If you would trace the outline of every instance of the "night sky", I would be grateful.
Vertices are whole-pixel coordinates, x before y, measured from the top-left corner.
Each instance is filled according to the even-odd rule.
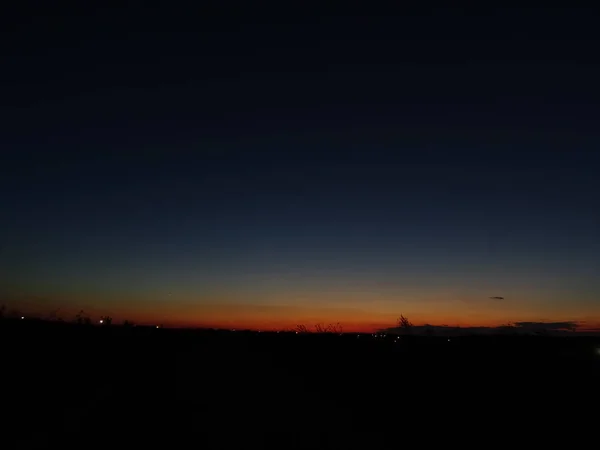
[[[417,323],[490,326],[516,321],[582,321],[585,328],[600,325],[600,104],[597,15],[593,10],[488,10],[382,11],[378,17],[365,11],[322,12],[229,9],[223,10],[168,11],[156,8],[55,10],[47,6],[12,11],[3,18],[0,76],[0,303],[42,316],[58,308],[68,320],[79,310],[138,322],[177,325],[270,328],[341,322],[347,329],[366,330],[393,325],[401,313]]]

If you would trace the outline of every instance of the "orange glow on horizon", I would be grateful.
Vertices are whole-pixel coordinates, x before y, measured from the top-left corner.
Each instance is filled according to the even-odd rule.
[[[183,328],[204,328],[273,331],[293,330],[299,325],[304,325],[313,331],[316,324],[326,325],[339,323],[344,332],[368,333],[382,329],[395,327],[398,315],[391,315],[387,317],[376,314],[359,317],[355,315],[341,314],[339,319],[335,314],[328,314],[320,316],[316,314],[301,314],[295,317],[274,315],[263,317],[256,315],[245,316],[241,315],[225,318],[220,314],[216,314],[212,317],[168,314],[159,314],[149,311],[121,311],[117,314],[112,314],[108,311],[87,308],[85,312],[93,319],[107,313],[113,317],[113,324],[120,324],[125,320],[129,320],[140,325],[154,325],[159,324],[166,327]],[[489,320],[467,321],[464,317],[440,316],[426,316],[427,320],[422,319],[424,315],[415,316],[404,314],[415,326],[430,325],[434,326],[465,327],[495,327],[521,321],[539,321],[526,319],[512,321],[487,319]],[[579,327],[581,331],[596,329],[600,329],[600,320],[588,320]],[[79,309],[74,309],[58,316],[66,321],[75,316]],[[29,316],[46,318],[47,314],[34,310],[22,311]],[[566,320],[544,320],[544,322],[561,322]]]
[[[29,316],[48,318],[51,311],[59,310],[56,316],[70,322],[81,309],[94,320],[105,314],[113,317],[114,325],[130,319],[133,323],[152,325],[159,324],[169,327],[198,327],[232,329],[276,330],[293,329],[300,325],[312,328],[317,324],[340,324],[345,332],[370,332],[380,329],[395,327],[397,318],[403,313],[414,325],[477,327],[494,327],[522,321],[541,322],[555,322],[572,321],[580,323],[580,330],[600,328],[600,311],[591,311],[587,316],[573,314],[573,308],[563,307],[545,310],[545,316],[541,316],[536,305],[523,306],[517,303],[491,303],[484,308],[475,309],[458,302],[445,302],[417,304],[404,302],[392,303],[379,302],[363,303],[324,302],[277,304],[238,303],[221,301],[208,304],[190,300],[167,304],[157,301],[142,301],[114,302],[95,298],[87,302],[63,296],[41,297],[22,297],[7,298],[4,303],[8,309],[17,309]]]

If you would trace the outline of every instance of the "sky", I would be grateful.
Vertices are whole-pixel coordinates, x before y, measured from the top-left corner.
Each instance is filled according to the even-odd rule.
[[[82,309],[94,317],[107,313],[118,320],[186,326],[280,329],[305,324],[340,322],[348,331],[392,327],[401,313],[417,324],[495,326],[513,322],[576,322],[587,328],[600,325],[600,265],[599,92],[594,10],[396,10],[374,15],[367,11],[300,11],[218,10],[212,7],[187,12],[153,9],[74,8],[62,10],[46,5],[11,10],[2,44],[0,162],[0,303],[39,316],[58,310],[66,320]]]

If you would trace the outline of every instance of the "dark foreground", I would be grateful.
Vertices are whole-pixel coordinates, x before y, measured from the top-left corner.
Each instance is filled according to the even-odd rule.
[[[496,447],[503,444],[516,446],[569,445],[586,445],[588,433],[596,430],[600,376],[600,342],[593,338],[489,338],[403,338],[398,342],[364,336],[222,333],[115,327],[105,328],[5,321],[0,327],[2,350],[2,449],[133,448],[388,448],[446,446]]]

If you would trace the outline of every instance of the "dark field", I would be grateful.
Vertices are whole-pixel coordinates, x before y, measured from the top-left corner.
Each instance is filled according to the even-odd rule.
[[[575,445],[596,429],[600,365],[599,342],[597,338],[488,337],[448,338],[436,337],[403,337],[399,342],[362,335],[308,335],[231,332],[205,332],[113,327],[102,328],[46,323],[4,321],[0,326],[2,349],[2,448],[191,448],[398,448],[410,446],[458,446],[497,447],[505,439],[516,447],[555,444],[565,435],[564,445]]]

